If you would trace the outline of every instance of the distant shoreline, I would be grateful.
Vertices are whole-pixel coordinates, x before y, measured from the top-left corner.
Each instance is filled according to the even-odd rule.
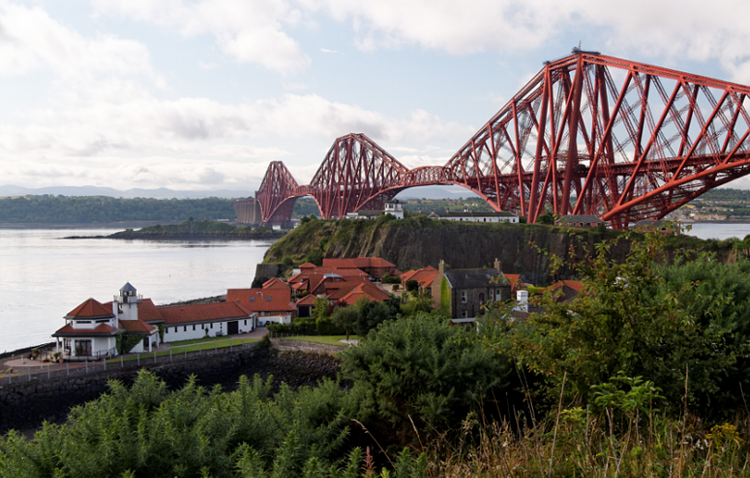
[[[122,222],[99,223],[0,223],[0,229],[120,229],[148,227],[158,225],[172,225],[179,224],[179,221],[120,221]]]

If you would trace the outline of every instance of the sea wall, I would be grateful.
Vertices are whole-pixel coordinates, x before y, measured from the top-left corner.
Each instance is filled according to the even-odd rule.
[[[204,355],[174,363],[147,364],[139,368],[109,370],[83,375],[48,379],[44,378],[0,384],[0,435],[11,429],[28,431],[38,428],[45,421],[60,423],[64,421],[71,408],[96,398],[108,390],[107,383],[111,380],[117,380],[130,385],[141,368],[153,372],[173,390],[183,386],[190,375],[196,375],[199,384],[208,387],[219,384],[226,390],[233,390],[242,375],[252,376],[256,374],[263,378],[273,376],[276,389],[282,381],[293,388],[314,385],[324,377],[334,378],[339,370],[338,359],[330,355],[295,352],[279,352],[265,347],[258,345],[233,352],[208,356]]]

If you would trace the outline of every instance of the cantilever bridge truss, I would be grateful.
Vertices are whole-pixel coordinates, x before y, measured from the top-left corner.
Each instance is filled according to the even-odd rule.
[[[443,165],[409,169],[363,134],[349,134],[336,140],[309,185],[298,185],[282,162],[272,162],[256,195],[263,223],[288,221],[296,198],[309,195],[315,199],[324,218],[343,217],[347,212],[377,208],[406,188],[435,184],[464,186],[481,197],[496,210],[516,212],[534,223],[542,213],[567,214],[594,214],[620,229],[639,219],[659,219],[710,189],[750,173],[750,87],[575,49],[572,55],[548,64]]]

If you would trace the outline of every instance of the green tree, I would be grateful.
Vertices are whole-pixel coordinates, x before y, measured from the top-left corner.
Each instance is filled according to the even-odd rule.
[[[628,377],[641,377],[658,385],[672,404],[679,404],[688,380],[691,400],[718,392],[722,371],[735,363],[735,350],[725,342],[731,331],[727,324],[714,320],[702,325],[693,312],[698,305],[713,314],[726,304],[728,298],[721,294],[706,297],[696,294],[695,284],[685,282],[669,289],[656,264],[662,249],[660,235],[648,235],[646,241],[633,241],[628,259],[622,264],[607,260],[607,252],[614,243],[609,241],[598,244],[595,257],[580,267],[579,272],[583,277],[584,291],[571,303],[557,303],[553,292],[546,293],[542,304],[548,312],[531,315],[528,320],[515,322],[511,329],[508,342],[500,342],[521,364],[544,376],[551,396],[559,396],[564,379],[566,394],[590,400],[592,386],[604,383],[621,371]]]
[[[386,322],[363,339],[358,346],[347,349],[341,354],[343,375],[355,381],[355,392],[365,397],[360,411],[362,418],[375,421],[386,419],[398,427],[404,427],[399,433],[411,433],[410,417],[418,423],[429,425],[435,431],[457,427],[470,411],[478,411],[492,392],[502,390],[507,384],[505,379],[511,369],[508,360],[484,345],[476,333],[452,326],[448,321],[425,314]]]
[[[407,292],[413,292],[418,290],[419,286],[419,285],[418,281],[417,281],[413,279],[406,281],[405,286]]]
[[[345,330],[346,336],[346,340],[349,340],[350,333],[356,329],[359,317],[359,311],[355,305],[350,305],[352,306],[339,307],[335,309],[331,316],[333,323]]]
[[[538,216],[536,222],[540,224],[550,224],[548,225],[554,224],[555,220],[554,216],[549,213],[545,213]]]

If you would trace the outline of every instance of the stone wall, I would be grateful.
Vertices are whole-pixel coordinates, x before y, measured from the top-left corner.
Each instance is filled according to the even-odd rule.
[[[139,370],[146,369],[154,373],[173,390],[183,386],[190,375],[195,375],[201,385],[208,387],[218,384],[226,390],[233,390],[242,375],[258,375],[263,378],[273,375],[276,390],[281,382],[285,382],[293,388],[315,384],[324,377],[335,378],[339,368],[338,360],[333,356],[295,352],[280,352],[263,347],[261,342],[256,346],[232,352],[208,356],[204,355],[174,363],[144,365],[139,368],[108,370],[75,377],[66,377],[17,382],[10,385],[0,383],[0,435],[13,428],[27,432],[38,428],[45,420],[55,423],[63,422],[71,408],[96,398],[107,390],[107,381],[116,380],[131,385]]]

